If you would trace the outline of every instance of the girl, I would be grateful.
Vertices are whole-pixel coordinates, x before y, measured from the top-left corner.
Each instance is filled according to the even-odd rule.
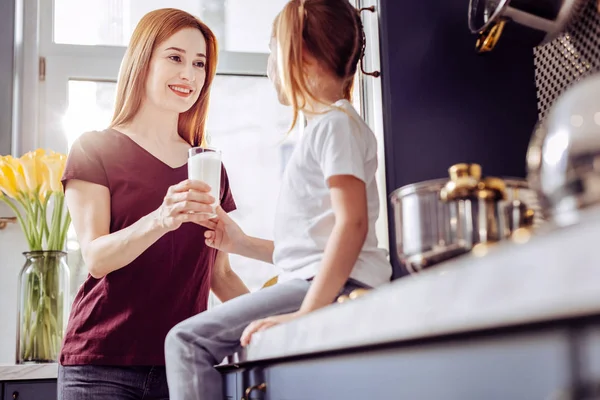
[[[167,375],[171,400],[223,399],[222,384],[219,372],[212,367],[251,341],[253,333],[297,318],[332,303],[340,293],[348,292],[358,287],[375,287],[390,281],[391,269],[384,250],[378,249],[374,226],[378,217],[379,203],[375,174],[377,167],[376,138],[353,108],[350,102],[354,77],[365,46],[364,34],[358,11],[345,0],[291,0],[275,20],[269,64],[269,77],[273,82],[281,102],[292,106],[295,124],[300,111],[306,115],[308,124],[288,163],[282,185],[276,217],[274,242],[246,236],[243,232],[222,210],[218,210],[218,220],[207,222],[206,243],[220,250],[274,263],[283,270],[277,285],[240,297],[180,323],[169,332],[166,341]]]
[[[169,330],[178,323],[206,309],[210,288],[223,302],[249,291],[230,268],[227,255],[204,244],[204,227],[198,225],[204,218],[198,212],[209,211],[212,200],[207,184],[187,180],[187,150],[202,143],[210,90],[217,63],[217,42],[211,30],[195,17],[180,10],[162,8],[145,15],[135,29],[121,67],[114,117],[110,127],[104,131],[84,133],[71,148],[63,179],[67,200],[89,275],[75,298],[60,357],[58,398],[64,400],[87,399],[169,399],[164,364],[164,340]],[[226,212],[236,209],[224,169],[221,182],[220,203]]]

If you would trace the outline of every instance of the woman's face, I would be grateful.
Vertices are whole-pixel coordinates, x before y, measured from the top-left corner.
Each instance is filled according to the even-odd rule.
[[[155,48],[151,58],[149,72],[146,84],[146,100],[161,109],[181,113],[190,109],[197,100],[205,82],[206,76],[206,41],[203,35],[198,29],[186,28],[177,32]]]
[[[278,51],[277,40],[273,37],[272,37],[269,45],[270,49],[270,54],[268,60],[267,70],[267,74],[269,78],[273,84],[277,93],[278,99],[281,104],[286,105],[290,105],[284,92],[282,86],[282,82],[279,76],[278,69]]]

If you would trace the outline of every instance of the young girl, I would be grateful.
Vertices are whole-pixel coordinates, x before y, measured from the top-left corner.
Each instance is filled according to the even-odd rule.
[[[306,115],[308,124],[289,161],[283,180],[276,217],[274,242],[247,236],[221,209],[218,213],[218,220],[207,223],[206,244],[220,250],[274,263],[283,270],[278,284],[232,300],[180,323],[169,332],[166,341],[166,365],[171,400],[222,399],[222,379],[213,366],[251,341],[253,333],[297,318],[334,302],[337,296],[358,287],[375,287],[390,281],[391,269],[384,250],[377,248],[375,224],[378,217],[379,201],[375,175],[377,167],[376,138],[350,104],[354,76],[365,44],[359,12],[345,0],[291,0],[275,20],[269,64],[269,73],[282,103],[293,106],[295,124],[300,111]]]
[[[202,143],[211,83],[215,75],[217,59],[217,45],[215,37],[208,27],[192,15],[176,9],[160,9],[145,15],[135,29],[121,68],[118,84],[114,118],[109,128],[102,131],[84,133],[72,146],[63,178],[67,200],[89,275],[77,294],[69,320],[61,353],[58,382],[58,400],[99,399],[168,399],[168,391],[164,363],[164,341],[169,330],[178,323],[206,309],[210,288],[223,301],[249,291],[231,270],[226,254],[204,244],[203,216],[193,211],[209,211],[212,201],[206,183],[187,181],[187,150]],[[236,209],[224,169],[221,184],[220,202],[225,211]]]

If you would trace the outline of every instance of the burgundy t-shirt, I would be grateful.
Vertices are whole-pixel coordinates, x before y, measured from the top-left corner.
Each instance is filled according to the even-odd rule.
[[[204,228],[193,223],[185,223],[178,229],[166,234],[128,265],[107,275],[101,279],[95,279],[90,274],[75,296],[59,360],[62,365],[78,365],[85,364],[129,366],[164,365],[164,340],[169,330],[181,321],[207,309],[211,272],[216,256],[216,250],[204,245]],[[127,136],[114,130],[84,133],[73,145],[69,154],[63,178],[65,188],[69,179],[77,179],[105,186],[109,189],[111,198],[110,232],[116,232],[131,225],[160,206],[169,187],[187,179],[187,164],[173,169],[153,156]],[[223,167],[220,198],[223,209],[228,212],[236,208],[229,186],[227,175]]]

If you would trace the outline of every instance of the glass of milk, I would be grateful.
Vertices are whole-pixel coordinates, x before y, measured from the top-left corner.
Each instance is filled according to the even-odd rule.
[[[188,168],[188,178],[192,180],[196,180],[204,182],[211,187],[210,195],[216,199],[212,206],[212,213],[208,215],[211,218],[216,217],[216,208],[219,204],[220,194],[221,170],[221,152],[215,148],[209,147],[195,147],[189,149]]]

